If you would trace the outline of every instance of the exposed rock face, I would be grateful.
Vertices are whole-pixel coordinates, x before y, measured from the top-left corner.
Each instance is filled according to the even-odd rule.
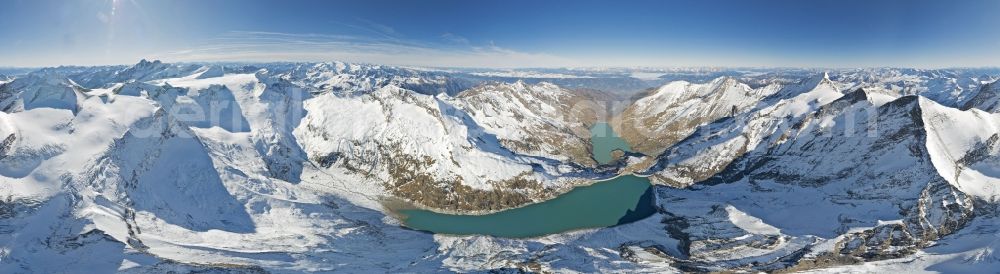
[[[0,141],[0,159],[1,159],[6,156],[10,152],[12,152],[12,148],[16,139],[17,139],[15,134],[13,133],[9,133],[7,137]]]
[[[966,102],[961,109],[966,110],[974,108],[993,113],[1000,112],[1000,80],[982,86],[976,95]]]
[[[855,258],[861,260],[874,260],[900,257],[911,254],[921,248],[929,246],[933,241],[962,229],[973,218],[974,202],[971,198],[958,191],[943,181],[939,181],[927,186],[921,193],[918,202],[905,210],[903,221],[882,224],[870,229],[846,234],[836,242],[834,249],[832,253]]]

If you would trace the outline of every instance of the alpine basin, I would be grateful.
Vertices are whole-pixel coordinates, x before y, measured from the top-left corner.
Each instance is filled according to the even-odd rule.
[[[413,229],[452,235],[488,235],[514,238],[535,237],[580,229],[606,227],[633,222],[649,216],[655,213],[652,188],[648,179],[630,175],[626,175],[576,188],[551,200],[485,215],[469,215],[447,214],[419,209],[409,209],[399,210],[404,225]],[[615,149],[628,150],[627,144],[615,135],[607,124],[601,123],[594,126],[591,131],[594,136],[595,159],[602,163],[606,163],[611,160],[610,153]],[[607,156],[599,158],[597,154],[602,152]]]

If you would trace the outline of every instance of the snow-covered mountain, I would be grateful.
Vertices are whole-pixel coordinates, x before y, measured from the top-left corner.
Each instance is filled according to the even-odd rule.
[[[974,108],[993,113],[1000,112],[1000,80],[980,86],[981,87],[977,93],[965,103],[962,109],[970,109]]]
[[[144,60],[132,66],[47,68],[0,80],[0,266],[2,273],[99,272],[397,272],[616,272],[966,270],[994,268],[1000,260],[994,253],[998,227],[996,206],[1000,195],[1000,114],[996,114],[997,75],[987,70],[923,70],[889,69],[816,71],[804,70],[570,70],[544,71],[543,77],[561,76],[570,87],[547,81],[516,79],[518,74],[420,69],[344,63],[174,64]],[[580,185],[631,171],[653,180],[657,214],[637,222],[526,239],[431,234],[401,227],[395,209],[415,207],[444,212],[475,214],[503,210],[549,199]],[[591,156],[590,126],[607,118],[636,151],[614,166],[596,166]],[[620,91],[581,90],[617,83],[630,90],[640,85],[662,85],[636,95],[621,113],[606,113]]]
[[[997,71],[993,69],[979,69],[959,70],[945,69],[939,70],[871,68],[867,69],[847,70],[838,71],[832,78],[845,84],[845,88],[852,90],[857,88],[876,89],[884,90],[897,96],[914,95],[921,95],[948,107],[960,107],[974,96],[982,84],[997,80]]]
[[[689,125],[675,129],[691,132],[680,143],[662,143],[658,145],[662,149],[670,148],[657,157],[657,164],[649,171],[656,171],[651,178],[666,184],[684,186],[707,179],[730,165],[732,161],[761,144],[781,137],[784,130],[811,115],[821,107],[843,96],[834,83],[824,75],[803,79],[800,83],[781,87],[773,85],[763,87],[759,91],[739,90],[737,95],[759,93],[777,95],[758,101],[750,111],[740,111],[739,105],[725,117],[708,123]]]
[[[730,77],[720,77],[708,83],[698,84],[685,81],[675,81],[652,90],[625,109],[616,123],[616,131],[638,151],[650,155],[657,155],[665,148],[690,135],[697,126],[711,122],[721,118],[733,116],[755,106],[761,100],[777,91],[776,85],[770,85],[763,88],[754,89]]]
[[[503,146],[520,154],[542,157],[589,166],[597,165],[591,156],[590,129],[597,121],[603,121],[603,106],[596,103],[600,99],[588,93],[569,90],[550,83],[544,83],[532,85],[520,81],[512,84],[496,83],[485,84],[465,91],[447,101],[469,116],[472,122],[483,128],[486,133],[494,135]]]

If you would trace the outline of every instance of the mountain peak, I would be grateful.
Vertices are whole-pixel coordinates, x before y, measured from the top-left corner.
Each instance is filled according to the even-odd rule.
[[[151,61],[144,59],[143,59],[139,61],[139,62],[125,70],[140,71],[142,71],[154,69],[160,67],[164,65],[165,64],[158,60]]]
[[[721,76],[719,77],[714,79],[709,83],[711,83],[715,86],[735,85],[735,84],[739,82],[737,79],[731,76]]]
[[[823,72],[822,74],[818,74],[810,78],[805,79],[800,85],[808,89],[806,91],[815,89],[823,85],[828,85],[836,90],[838,89],[832,80],[830,80],[828,72]]]
[[[863,88],[858,88],[852,92],[845,94],[844,98],[851,100],[853,102],[857,102],[868,99],[868,91]]]
[[[219,77],[223,76],[225,72],[223,67],[218,65],[207,65],[202,67],[195,71],[196,72],[192,75],[196,75],[195,78],[200,79],[205,79],[210,78]]]
[[[146,59],[142,59],[134,66],[150,66],[162,64],[163,63],[159,60],[156,60],[150,61]]]

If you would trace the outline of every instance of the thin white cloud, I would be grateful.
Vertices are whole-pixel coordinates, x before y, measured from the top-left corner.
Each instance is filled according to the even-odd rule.
[[[356,17],[355,20],[363,24],[359,26],[355,25],[350,25],[356,28],[359,28],[368,30],[384,36],[391,37],[398,37],[398,33],[392,27],[374,22],[363,18]]]
[[[209,40],[197,47],[178,50],[152,56],[157,59],[186,62],[201,61],[323,61],[336,60],[412,66],[451,67],[498,67],[502,68],[525,67],[561,67],[578,65],[574,60],[549,54],[522,52],[503,48],[492,44],[482,47],[469,46],[466,39],[456,36],[450,36],[452,40],[467,42],[461,45],[447,45],[428,42],[402,39],[391,36],[372,36],[325,34],[304,34],[269,32],[234,31]]]
[[[469,45],[470,41],[466,38],[456,34],[450,33],[445,33],[441,35],[441,38],[448,42],[455,44],[465,45]]]

